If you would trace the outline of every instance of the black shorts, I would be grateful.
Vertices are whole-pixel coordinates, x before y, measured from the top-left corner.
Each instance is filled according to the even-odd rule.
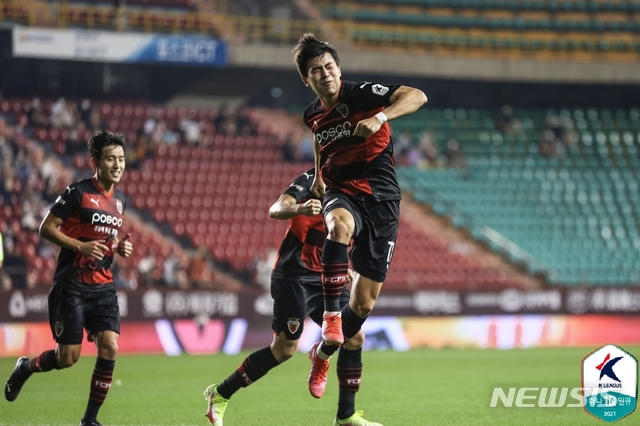
[[[284,332],[288,340],[298,340],[302,334],[305,318],[309,317],[320,326],[322,322],[322,315],[324,311],[324,302],[322,286],[320,281],[314,283],[283,279],[277,279],[271,278],[271,295],[274,300],[272,328],[275,333]],[[350,291],[344,287],[340,301],[340,306],[344,308],[349,302]]]
[[[57,285],[52,287],[48,298],[50,327],[54,338],[57,343],[70,345],[82,343],[83,335],[83,326],[86,330],[88,336],[101,331],[111,330],[120,333],[120,318],[117,297],[114,286],[109,286],[106,290],[94,291],[84,291]]]
[[[325,216],[329,212],[338,208],[343,208],[350,212],[354,219],[355,227],[353,238],[353,243],[349,256],[353,269],[361,275],[378,282],[384,282],[393,257],[399,224],[399,200],[385,201],[378,201],[370,200],[362,201],[342,193],[331,191],[326,194],[323,203],[323,212]]]

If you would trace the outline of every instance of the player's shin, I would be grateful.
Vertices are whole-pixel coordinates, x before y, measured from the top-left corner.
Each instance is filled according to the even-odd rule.
[[[105,400],[112,383],[112,377],[115,364],[115,360],[108,360],[98,357],[97,357],[92,377],[91,378],[89,401],[83,419],[84,423],[90,423],[91,421],[95,421],[99,410]]]
[[[322,278],[324,302],[325,312],[338,313],[340,310],[340,298],[343,289],[347,281],[348,267],[348,260],[347,245],[330,240],[326,240],[322,254]]]
[[[362,364],[361,359],[362,349],[348,350],[342,347],[339,352],[337,364],[337,373],[339,385],[339,396],[337,416],[338,419],[347,419],[355,413],[355,395],[358,391],[360,386],[362,370]]]

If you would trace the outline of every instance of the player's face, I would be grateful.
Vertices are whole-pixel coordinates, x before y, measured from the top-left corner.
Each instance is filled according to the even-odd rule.
[[[315,93],[323,100],[335,100],[339,94],[341,71],[339,66],[338,66],[330,53],[327,52],[323,55],[309,60],[307,76],[302,78],[303,82],[312,88]]]
[[[115,184],[119,182],[125,169],[125,159],[124,150],[121,146],[115,145],[111,145],[103,148],[102,155],[96,165],[97,179],[109,184]]]

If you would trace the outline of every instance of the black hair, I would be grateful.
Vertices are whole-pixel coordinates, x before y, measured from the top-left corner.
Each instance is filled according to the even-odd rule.
[[[105,131],[99,130],[89,140],[87,144],[91,158],[94,158],[99,161],[103,152],[103,148],[114,145],[121,146],[124,150],[126,147],[126,141],[124,137],[121,133],[113,133],[109,131]]]
[[[294,59],[299,73],[302,77],[306,77],[308,72],[308,61],[323,55],[328,52],[333,58],[335,62],[339,67],[340,61],[335,47],[328,42],[317,40],[313,34],[309,33],[305,33],[300,38],[297,45],[293,50],[294,54]]]

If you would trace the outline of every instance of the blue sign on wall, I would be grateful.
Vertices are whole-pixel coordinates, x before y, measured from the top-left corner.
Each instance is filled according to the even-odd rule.
[[[127,62],[171,63],[179,64],[202,65],[225,65],[227,62],[227,49],[226,42],[219,40],[206,37],[196,36],[154,36],[149,43],[142,47],[127,58]]]

